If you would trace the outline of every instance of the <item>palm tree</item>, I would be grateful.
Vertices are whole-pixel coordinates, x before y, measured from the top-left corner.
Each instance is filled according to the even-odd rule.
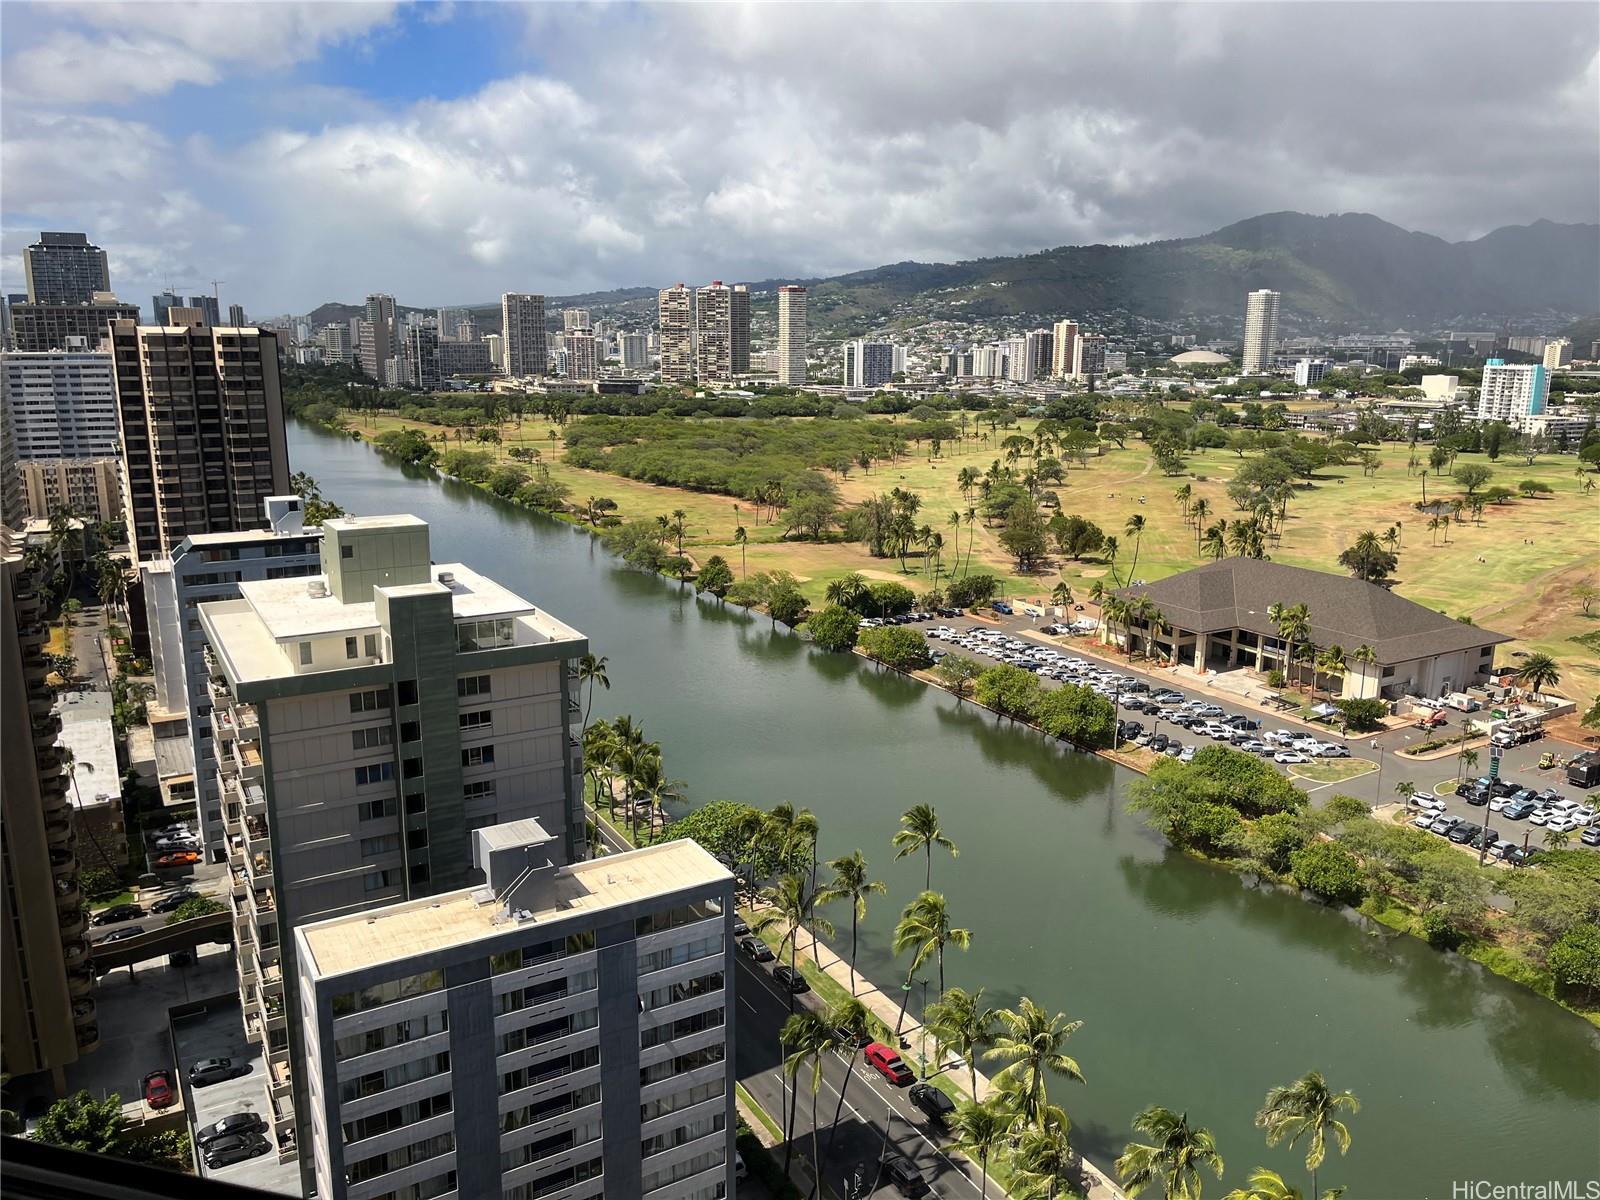
[[[1327,647],[1317,656],[1313,671],[1342,681],[1347,669],[1345,653],[1342,647],[1336,643]],[[1331,686],[1328,690],[1330,695],[1334,692]]]
[[[1134,1119],[1134,1129],[1152,1139],[1151,1143],[1129,1143],[1114,1164],[1128,1195],[1134,1196],[1151,1184],[1160,1180],[1166,1200],[1199,1200],[1202,1192],[1201,1169],[1209,1169],[1220,1179],[1225,1169],[1214,1138],[1209,1129],[1189,1127],[1186,1116],[1160,1106],[1150,1106]]]
[[[1134,539],[1133,557],[1130,566],[1130,580],[1135,578],[1137,562],[1142,535],[1145,525],[1145,517],[1141,514],[1134,514],[1128,518],[1124,528],[1125,534]]]
[[[854,609],[869,592],[863,576],[856,572],[851,572],[827,584],[825,596],[828,603]]]
[[[785,1149],[784,1175],[787,1179],[792,1154],[795,1111],[798,1106],[798,1075],[809,1062],[811,1069],[811,1126],[813,1169],[813,1197],[820,1183],[821,1165],[816,1108],[822,1075],[823,1056],[837,1046],[836,1035],[821,1015],[808,1011],[789,1015],[780,1033],[781,1044],[789,1050],[782,1069],[790,1082],[790,1106]]]
[[[961,1104],[951,1118],[950,1126],[956,1148],[972,1155],[979,1160],[981,1175],[981,1197],[986,1198],[987,1193],[988,1163],[994,1150],[1008,1139],[1012,1123],[1010,1114],[1006,1113],[996,1097],[986,1102],[969,1101]]]
[[[925,890],[905,908],[895,930],[892,952],[897,955],[909,950],[914,952],[913,971],[931,957],[936,963],[939,993],[944,994],[944,951],[947,944],[965,951],[971,944],[971,930],[951,927],[947,899],[940,893]]]
[[[1197,556],[1201,550],[1201,540],[1204,523],[1211,510],[1209,502],[1203,496],[1193,501],[1188,512],[1195,528],[1197,543]]]
[[[983,988],[972,994],[957,986],[944,992],[939,1000],[928,1008],[925,1021],[933,1034],[940,1058],[944,1048],[954,1049],[969,1065],[969,1091],[976,1098],[976,1063],[979,1053],[988,1046],[995,1019],[995,1013],[983,1004]]]
[[[1376,652],[1371,645],[1363,643],[1350,654],[1350,661],[1359,665],[1362,669],[1359,674],[1365,676],[1367,668],[1376,663]]]
[[[1524,660],[1517,674],[1519,684],[1538,697],[1546,687],[1552,687],[1559,684],[1561,677],[1557,662],[1548,654],[1541,652],[1533,652]]]
[[[855,993],[855,965],[857,954],[858,922],[867,916],[867,896],[886,893],[885,883],[869,878],[867,864],[862,852],[858,849],[850,854],[831,861],[827,864],[833,872],[833,878],[826,886],[819,897],[819,903],[828,904],[838,901],[848,901],[851,907],[851,937],[850,968],[851,992]]]
[[[965,566],[963,570],[963,576],[970,572],[975,542],[975,528],[978,518],[978,514],[975,507],[970,506],[965,510],[964,517],[969,529],[969,546]],[[957,548],[959,553],[959,544]]]
[[[1475,769],[1479,762],[1479,752],[1474,749],[1463,748],[1458,755],[1458,783],[1466,769],[1470,768]]]
[[[597,656],[592,653],[587,653],[578,660],[578,680],[580,687],[587,683],[588,693],[584,714],[583,729],[587,728],[593,701],[596,683],[608,691],[610,684],[607,672],[608,657],[604,656]]]
[[[985,1058],[1008,1063],[994,1078],[995,1084],[1014,1095],[1020,1112],[1027,1124],[1037,1124],[1037,1117],[1047,1103],[1047,1073],[1055,1073],[1080,1082],[1084,1078],[1076,1061],[1062,1052],[1065,1041],[1083,1025],[1082,1021],[1067,1021],[1062,1013],[1052,1015],[1025,995],[1016,1009],[1001,1009],[995,1014],[999,1029]]]
[[[926,854],[925,889],[931,889],[931,854],[935,845],[948,850],[953,858],[960,856],[956,845],[943,831],[936,811],[932,805],[920,803],[902,813],[901,821],[902,827],[893,837],[892,842],[897,860],[921,851]]]
[[[1201,543],[1201,552],[1212,557],[1215,561],[1227,555],[1226,529],[1226,521],[1220,521],[1207,528]]]
[[[1547,829],[1543,839],[1545,847],[1550,850],[1562,850],[1570,843],[1570,834],[1564,830]]]
[[[1412,781],[1401,781],[1395,785],[1394,789],[1395,793],[1401,797],[1403,804],[1408,804],[1412,796],[1416,793],[1417,789]]]
[[[1073,604],[1074,599],[1071,587],[1064,580],[1055,585],[1052,591],[1052,603],[1059,607],[1065,608]]]
[[[1348,1128],[1338,1115],[1341,1111],[1358,1112],[1361,1104],[1350,1091],[1332,1093],[1320,1072],[1312,1071],[1289,1085],[1271,1088],[1254,1123],[1266,1131],[1268,1146],[1275,1146],[1285,1141],[1292,1149],[1303,1136],[1307,1138],[1306,1166],[1312,1173],[1313,1200],[1318,1198],[1317,1170],[1325,1158],[1329,1133],[1343,1154],[1347,1152],[1351,1139]]]
[[[1116,569],[1116,561],[1120,548],[1118,540],[1114,535],[1106,537],[1102,545],[1102,557],[1112,572],[1114,582],[1120,586],[1120,578]]]
[[[741,551],[741,577],[745,576],[747,569],[746,548],[749,534],[744,526],[738,525],[734,533],[734,541]]]
[[[1050,1106],[1052,1117],[1022,1134],[1012,1160],[1013,1172],[1010,1193],[1016,1200],[1053,1200],[1077,1159],[1070,1142],[1070,1122],[1059,1108]]]
[[[775,806],[767,818],[766,836],[774,847],[780,860],[791,864],[797,854],[808,860],[809,882],[814,904],[821,902],[821,889],[818,883],[817,843],[820,831],[818,820],[808,808],[797,809],[791,804],[784,802]],[[814,959],[820,964],[820,954],[814,937],[813,942]]]
[[[1303,1192],[1288,1183],[1276,1172],[1266,1168],[1257,1168],[1251,1173],[1247,1187],[1228,1192],[1222,1200],[1304,1200]],[[1345,1188],[1331,1188],[1325,1200],[1335,1200],[1344,1193]]]
[[[1192,486],[1186,483],[1176,488],[1173,494],[1185,521],[1189,519],[1191,511]]]
[[[826,1018],[828,1026],[839,1038],[840,1048],[849,1050],[844,1054],[847,1064],[846,1074],[840,1089],[828,1142],[831,1161],[834,1142],[848,1087],[859,1056],[854,1053],[854,1045],[869,1035],[868,1014],[864,1005],[852,996],[840,1000],[829,1009]]]
[[[807,915],[815,908],[816,893],[803,874],[791,872],[781,875],[772,886],[762,889],[761,898],[767,907],[753,915],[750,924],[758,932],[779,924],[788,926],[779,947],[780,960],[786,944],[790,954],[789,967],[798,974],[797,951],[799,931]],[[832,934],[832,925],[824,918],[812,915],[813,929]],[[789,992],[790,1013],[795,1009],[794,993]]]

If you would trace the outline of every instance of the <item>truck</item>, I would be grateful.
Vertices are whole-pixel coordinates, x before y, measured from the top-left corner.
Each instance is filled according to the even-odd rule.
[[[1481,702],[1474,697],[1464,692],[1454,692],[1444,698],[1444,703],[1451,708],[1463,712],[1475,712],[1482,708]]]
[[[1567,780],[1570,785],[1586,789],[1600,784],[1600,753],[1588,751],[1574,757],[1567,763]]]

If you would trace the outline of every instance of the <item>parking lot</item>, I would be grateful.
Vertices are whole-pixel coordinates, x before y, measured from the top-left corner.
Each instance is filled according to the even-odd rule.
[[[191,1116],[191,1138],[197,1130],[230,1115],[241,1113],[262,1113],[268,1101],[261,1048],[245,1042],[239,1006],[234,1004],[210,1007],[206,1012],[176,1022],[174,1029],[185,1101]],[[201,1175],[235,1184],[283,1193],[300,1194],[300,1178],[297,1163],[279,1164],[277,1154],[269,1147],[265,1153],[231,1165],[212,1169],[200,1164]],[[236,1067],[246,1067],[245,1074],[203,1087],[192,1088],[186,1075],[194,1062],[213,1057],[230,1057]]]

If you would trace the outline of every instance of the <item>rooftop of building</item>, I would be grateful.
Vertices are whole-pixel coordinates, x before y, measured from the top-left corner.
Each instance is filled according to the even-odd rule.
[[[557,868],[546,903],[519,920],[505,916],[504,906],[474,887],[300,926],[298,933],[307,951],[303,964],[308,974],[317,979],[337,976],[392,960],[420,957],[551,921],[570,921],[574,916],[657,899],[725,883],[732,875],[696,842],[685,839]]]
[[[1312,643],[1320,646],[1341,645],[1348,654],[1363,644],[1372,646],[1378,663],[1396,663],[1510,641],[1510,636],[1461,622],[1395,594],[1387,588],[1355,578],[1257,559],[1228,557],[1152,583],[1120,589],[1115,594],[1129,599],[1147,595],[1174,628],[1209,633],[1237,628],[1276,638],[1277,628],[1267,614],[1271,605],[1307,605]]]
[[[60,692],[55,710],[63,724],[57,743],[71,750],[76,775],[75,786],[68,793],[76,807],[82,809],[121,803],[120,777],[112,719],[113,703],[109,691],[72,691]]]
[[[1168,361],[1174,364],[1209,365],[1220,365],[1229,363],[1231,359],[1226,355],[1205,350],[1197,349],[1183,352],[1171,357]]]

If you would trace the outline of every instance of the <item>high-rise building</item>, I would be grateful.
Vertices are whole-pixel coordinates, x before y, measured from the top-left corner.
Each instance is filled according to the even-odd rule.
[[[1303,388],[1312,386],[1321,381],[1331,367],[1330,360],[1307,357],[1296,361],[1294,378],[1296,385]]]
[[[404,354],[409,385],[424,391],[438,391],[441,385],[441,376],[439,352],[440,341],[435,330],[419,323],[407,326],[404,342]]]
[[[437,350],[441,378],[471,375],[489,375],[498,371],[498,363],[493,361],[491,347],[489,341],[440,341]]]
[[[695,347],[694,292],[680,282],[670,288],[661,290],[658,297],[658,310],[660,330],[660,372],[663,380],[685,382],[695,379]]]
[[[1504,345],[1506,350],[1513,352],[1526,354],[1537,357],[1542,357],[1551,339],[1543,335],[1513,335],[1505,338]]]
[[[468,310],[460,307],[442,307],[437,310],[437,330],[440,341],[457,340],[460,325],[470,320]]]
[[[1271,368],[1276,347],[1280,293],[1265,288],[1248,293],[1244,327],[1244,337],[1241,370],[1246,375],[1263,374]]]
[[[648,335],[635,333],[623,333],[618,336],[620,364],[624,371],[638,371],[648,369],[649,363]]]
[[[382,383],[386,381],[387,365],[399,352],[395,300],[387,294],[369,294],[365,302],[365,314],[359,325],[358,361],[363,374]]]
[[[17,474],[20,481],[27,517],[46,520],[55,511],[65,511],[88,521],[121,522],[125,517],[120,478],[120,464],[115,457],[30,459],[18,463]]]
[[[1081,334],[1075,339],[1072,374],[1075,379],[1086,380],[1105,375],[1106,339],[1103,334]]]
[[[317,338],[323,350],[323,361],[346,364],[355,361],[350,328],[347,324],[340,322],[325,325],[318,333]]]
[[[169,313],[171,309],[184,306],[184,301],[182,296],[169,292],[155,294],[152,298],[152,322],[157,325],[164,325],[168,323]]]
[[[301,500],[295,496],[274,496],[265,500],[265,529],[191,535],[181,541],[170,558],[147,561],[140,566],[151,641],[156,694],[150,710],[152,730],[157,731],[157,767],[165,801],[185,798],[171,793],[176,785],[196,802],[201,835],[208,861],[221,863],[226,857],[226,831],[218,782],[217,746],[211,715],[210,671],[204,657],[206,641],[195,610],[202,603],[239,599],[241,583],[302,577],[320,572],[320,527],[304,527]]]
[[[482,340],[488,348],[489,354],[495,370],[502,373],[505,371],[505,340],[502,334],[491,333],[484,335]]]
[[[221,325],[219,300],[214,296],[201,296],[190,296],[187,307],[200,311],[202,323],[210,326],[217,326]]]
[[[695,356],[697,377],[702,381],[731,382],[737,374],[749,373],[749,293],[745,285],[731,286],[714,280],[710,285],[697,289],[695,295]]]
[[[45,351],[77,346],[98,350],[107,337],[110,323],[120,320],[138,320],[138,306],[120,303],[111,293],[101,293],[92,301],[61,304],[15,304],[11,306],[13,348],[19,351]]]
[[[543,295],[506,293],[502,298],[502,320],[504,343],[504,368],[507,375],[513,377],[544,375],[548,369],[548,354],[545,323],[545,300]]]
[[[563,335],[562,342],[567,355],[565,374],[567,378],[577,380],[594,380],[598,378],[601,358],[599,341],[585,328],[581,327]]]
[[[1067,320],[1055,322],[1052,331],[1052,358],[1050,374],[1054,377],[1063,379],[1072,375],[1079,329],[1077,322]]]
[[[779,383],[791,386],[804,386],[807,375],[807,346],[808,340],[807,307],[808,293],[804,287],[789,285],[778,288],[778,349],[777,378]]]
[[[1029,362],[1029,378],[1034,381],[1043,380],[1051,374],[1054,336],[1052,330],[1042,329],[1028,332],[1025,338],[1025,355]]]
[[[893,348],[890,343],[858,339],[844,344],[843,352],[844,373],[843,384],[848,387],[872,389],[881,387],[891,382],[893,374]]]
[[[45,649],[49,636],[35,574],[27,568],[20,543],[11,530],[0,525],[0,743],[6,748],[0,756],[0,1002],[0,1046],[7,1071],[17,1076],[50,1070],[57,1094],[66,1094],[64,1068],[99,1043],[85,899],[79,885],[76,831],[57,736],[62,727],[46,677]]]
[[[562,310],[563,332],[570,333],[580,330],[587,330],[591,329],[590,311],[585,308],[568,308]]]
[[[469,343],[479,341],[479,333],[477,323],[469,317],[458,323],[454,328],[454,340]]]
[[[1560,369],[1570,366],[1573,356],[1572,341],[1566,338],[1559,338],[1548,343],[1543,349],[1543,365],[1547,371]]]
[[[730,295],[730,348],[732,373],[736,376],[747,375],[750,371],[750,295],[747,285],[735,284]]]
[[[88,242],[86,234],[71,232],[43,232],[37,242],[26,247],[23,254],[28,301],[41,304],[76,304],[91,301],[96,293],[111,291],[106,251]]]
[[[120,442],[112,358],[110,353],[80,349],[0,353],[0,402],[10,408],[18,460],[116,457]]]
[[[300,964],[293,930],[306,922],[470,887],[475,882],[470,839],[477,828],[536,818],[555,835],[549,855],[560,864],[580,859],[584,838],[581,753],[573,726],[576,662],[589,648],[582,634],[461,563],[432,564],[427,524],[411,515],[325,520],[319,576],[242,583],[239,599],[201,605],[197,611],[208,643],[218,779],[238,916],[240,991],[248,1040],[265,1043],[267,1102],[261,1110],[285,1155],[308,1144],[331,1089],[344,1090],[343,1072],[303,1071],[306,1002],[297,994],[303,968],[327,973],[326,960]],[[331,1152],[325,1127],[315,1153]]]
[[[247,322],[244,306],[235,303],[229,305],[228,314],[228,326],[237,328],[245,326]]]
[[[1009,381],[1021,383],[1033,382],[1032,362],[1028,352],[1028,346],[1026,336],[1007,338],[1004,344],[1006,377]]]
[[[405,1167],[408,1194],[572,1200],[603,1196],[705,1200],[734,1195],[733,876],[689,839],[563,866],[538,820],[475,829],[472,859],[482,882],[444,894],[302,925],[294,933],[306,1025],[306,1075],[322,1082],[305,1126],[312,1132],[318,1197],[354,1200],[376,1193],[372,1181]]]
[[[288,471],[276,335],[260,329],[140,326],[133,319],[114,322],[111,336],[125,469],[124,488],[129,513],[128,534],[136,561],[170,556],[186,535],[260,527],[266,497],[288,493]]]
[[[14,433],[9,405],[0,402],[0,526],[20,531],[29,516],[19,474]]]
[[[1520,430],[1530,418],[1544,414],[1549,388],[1549,373],[1543,365],[1507,365],[1499,358],[1489,358],[1485,363],[1479,388],[1477,416],[1480,421],[1502,421]]]

